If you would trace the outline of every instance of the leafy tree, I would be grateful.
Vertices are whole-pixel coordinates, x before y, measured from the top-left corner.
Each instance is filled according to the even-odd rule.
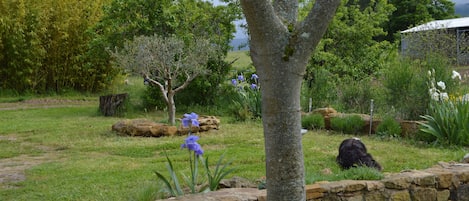
[[[206,96],[200,100],[200,104],[208,104],[217,94],[218,84],[222,82],[224,77],[228,72],[229,65],[224,62],[224,58],[230,48],[228,43],[233,37],[232,33],[236,32],[232,22],[241,17],[239,7],[235,4],[231,3],[226,6],[213,6],[210,2],[198,0],[155,0],[151,1],[143,0],[113,0],[104,10],[104,16],[94,29],[95,38],[90,44],[91,48],[87,55],[88,63],[90,70],[92,66],[103,66],[99,69],[107,69],[112,67],[109,61],[110,55],[105,49],[107,48],[122,47],[126,40],[130,40],[135,36],[151,36],[155,34],[165,37],[171,36],[175,36],[187,42],[195,38],[203,38],[208,39],[211,43],[216,45],[219,50],[209,62],[207,65],[214,73],[204,75],[199,77],[194,80],[195,85],[191,84],[191,90],[185,90],[177,95],[183,100],[194,101],[190,97],[195,91],[203,92]],[[147,94],[155,94],[154,90],[161,90],[157,87],[149,87]]]
[[[265,0],[241,0],[241,5],[246,18],[251,39],[250,44],[250,51],[252,60],[260,79],[262,98],[262,114],[265,140],[267,189],[267,200],[305,200],[304,161],[302,147],[300,100],[300,90],[307,63],[313,50],[319,42],[340,3],[340,0],[314,0],[314,5],[304,20],[298,20],[299,2],[294,0],[279,0],[275,1]]]
[[[39,10],[35,9],[31,9],[31,5],[26,1],[21,0],[19,1],[6,0],[0,2],[0,78],[0,87],[2,90],[11,89],[21,92],[21,91],[34,90],[38,80],[35,77],[38,68],[42,66],[42,61],[45,55],[45,51],[41,44],[40,38],[38,34],[37,30],[41,28],[37,18]]]
[[[450,0],[389,0],[389,3],[393,5],[396,9],[389,17],[389,22],[384,25],[384,28],[387,33],[386,40],[393,42],[398,36],[399,31],[402,31],[414,26],[431,21],[432,20],[437,20],[453,18],[455,17],[455,12],[454,3]]]
[[[79,3],[71,0],[62,1],[48,0],[41,1],[7,0],[0,2],[0,23],[2,27],[0,54],[0,75],[6,79],[0,80],[0,87],[14,90],[18,92],[24,92],[28,91],[42,93],[48,91],[60,92],[64,89],[83,89],[89,86],[95,86],[95,82],[83,74],[83,63],[82,56],[87,50],[90,38],[85,31],[96,22],[101,13],[101,7],[107,0],[87,0]]]
[[[185,44],[184,41],[175,37],[163,37],[156,35],[151,36],[143,36],[135,37],[133,41],[126,43],[122,52],[116,52],[112,53],[117,65],[138,73],[144,77],[146,82],[156,85],[160,90],[167,104],[169,121],[171,124],[175,124],[175,115],[176,109],[174,95],[188,86],[189,83],[196,77],[207,72],[206,64],[210,57],[215,51],[215,47],[210,44],[208,40],[195,40],[191,43]]]
[[[381,25],[387,21],[387,17],[393,10],[392,5],[388,4],[386,0],[374,0],[365,5],[356,0],[342,0],[342,4],[338,9],[337,13],[315,52],[312,57],[312,61],[308,67],[308,73],[305,79],[310,80],[314,77],[313,69],[318,68],[323,68],[340,77],[349,77],[358,80],[362,79],[377,72],[383,65],[386,61],[389,52],[395,50],[393,46],[386,41],[379,42],[374,39],[385,34]]]

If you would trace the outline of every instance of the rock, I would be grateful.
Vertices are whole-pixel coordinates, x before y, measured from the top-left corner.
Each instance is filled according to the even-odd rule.
[[[222,179],[219,184],[219,187],[222,188],[256,188],[257,186],[247,179],[234,176],[236,177],[234,177],[230,179]]]
[[[213,130],[218,130],[219,128],[220,120],[214,116],[199,116],[198,120],[199,122],[199,127],[191,127],[191,131],[192,133],[203,132]],[[179,135],[183,135],[188,134],[189,130],[189,128],[185,128],[181,125],[178,130]]]
[[[124,135],[137,136],[153,137],[170,136],[177,134],[177,129],[175,126],[171,126],[160,123],[158,123],[145,119],[140,119],[130,120],[126,120],[120,121],[112,125],[112,130],[119,133]]]
[[[461,162],[464,163],[469,163],[469,153],[467,153],[463,158]]]
[[[137,119],[131,120],[127,119],[118,122],[112,125],[112,130],[119,133],[123,135],[137,136],[154,137],[170,136],[187,134],[189,132],[189,128],[183,128],[182,125],[179,129],[175,126],[171,126],[166,124],[158,123],[145,119]],[[199,127],[191,127],[191,132],[194,133],[212,130],[215,129],[219,129],[220,120],[213,116],[199,116]]]
[[[255,188],[230,188],[226,189],[222,189],[217,191],[213,191],[205,193],[194,194],[190,194],[182,196],[165,199],[166,201],[170,201],[174,200],[179,201],[264,201],[266,197],[266,190],[259,190]]]
[[[334,108],[328,107],[324,108],[319,108],[312,111],[311,113],[321,113],[319,114],[323,115],[323,117],[329,116],[330,114],[337,113],[337,112]]]

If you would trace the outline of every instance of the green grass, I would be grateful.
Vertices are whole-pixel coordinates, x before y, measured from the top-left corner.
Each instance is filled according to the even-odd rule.
[[[235,61],[232,65],[235,69],[240,70],[250,68],[248,67],[252,66],[252,62],[250,56],[248,55],[248,51],[233,51],[229,52],[225,60],[225,61],[230,62]]]
[[[27,180],[13,185],[18,188],[0,189],[0,200],[127,200],[133,197],[143,196],[139,193],[150,193],[141,186],[155,186],[156,177],[152,172],[156,170],[166,174],[164,151],[166,151],[173,162],[177,171],[188,173],[187,152],[179,148],[185,136],[157,138],[125,137],[117,135],[110,131],[111,125],[121,119],[98,116],[96,105],[68,108],[52,108],[26,109],[2,111],[0,115],[0,146],[0,158],[9,158],[21,155],[37,156],[46,152],[56,155],[55,159],[26,170]],[[232,123],[226,118],[222,118],[222,125],[220,130],[201,134],[199,142],[205,150],[205,155],[212,159],[218,158],[221,154],[226,153],[226,160],[233,160],[233,167],[238,168],[230,176],[241,176],[254,181],[263,177],[265,173],[264,160],[265,160],[262,127],[259,122]],[[371,137],[362,137],[369,150],[384,168],[385,172],[397,172],[408,169],[420,169],[429,167],[440,161],[459,160],[466,152],[462,149],[450,149],[415,146],[410,142],[396,140],[384,141]],[[321,131],[308,132],[303,139],[307,182],[322,180],[334,180],[350,178],[358,173],[348,173],[340,170],[335,161],[338,146],[343,139],[352,136]],[[374,178],[369,171],[361,171],[364,176]],[[320,173],[327,168],[333,172],[329,175]],[[38,147],[50,147],[44,151]],[[155,113],[154,119],[157,120],[159,114]]]
[[[4,101],[3,104],[13,108],[0,111],[0,160],[7,160],[22,156],[47,156],[51,158],[26,170],[26,181],[7,184],[11,188],[3,188],[0,184],[0,200],[149,200],[159,188],[154,170],[167,175],[165,152],[170,157],[177,172],[189,175],[187,150],[179,149],[185,138],[181,136],[157,138],[129,137],[117,135],[111,131],[111,125],[124,118],[99,116],[98,111],[98,97],[86,97],[86,104],[48,108],[41,105],[37,107],[26,108],[10,105],[11,101]],[[263,131],[261,121],[235,123],[228,117],[222,117],[220,130],[202,133],[199,142],[212,162],[225,153],[225,160],[233,160],[232,167],[237,169],[227,177],[239,176],[255,181],[265,177],[265,163]],[[369,151],[384,168],[384,172],[398,172],[403,170],[428,168],[440,161],[456,161],[462,158],[468,150],[460,148],[441,148],[425,146],[400,139],[386,141],[376,137],[361,136]],[[353,136],[325,131],[309,131],[303,138],[303,145],[307,183],[323,180],[360,179],[380,179],[382,175],[368,169],[340,170],[335,161],[338,146],[343,139]],[[140,78],[130,78],[130,85],[121,85],[120,89],[111,93],[120,93],[129,91],[131,105],[137,105],[136,109],[126,114],[125,118],[147,118],[158,122],[165,119],[166,114],[162,112],[146,113],[138,109],[139,96],[144,88]],[[77,94],[65,98],[75,100],[81,100]],[[0,98],[0,100],[14,100],[14,98]],[[330,170],[330,174],[323,173],[326,169]]]

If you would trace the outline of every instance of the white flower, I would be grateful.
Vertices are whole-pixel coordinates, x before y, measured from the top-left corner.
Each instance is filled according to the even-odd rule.
[[[437,92],[439,91],[435,88],[433,87],[429,89],[429,94],[439,93]]]
[[[461,76],[457,71],[453,70],[452,73],[451,79],[452,78],[453,79],[458,78],[460,81],[462,79]]]
[[[440,100],[448,100],[449,98],[448,94],[445,92],[441,93],[440,94]]]
[[[446,86],[444,82],[443,81],[439,81],[438,83],[437,81],[437,85],[443,90],[445,90]]]
[[[436,101],[439,101],[440,95],[437,90],[436,88],[430,88],[429,91],[429,93],[432,99]]]

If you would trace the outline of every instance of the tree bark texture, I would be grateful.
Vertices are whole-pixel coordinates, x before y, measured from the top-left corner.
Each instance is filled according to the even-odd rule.
[[[113,116],[119,114],[120,110],[123,109],[123,104],[128,97],[128,93],[123,93],[125,94],[113,94],[104,96],[100,96],[99,101],[100,101],[99,108],[100,112],[105,116]]]
[[[241,5],[247,21],[250,38],[250,51],[252,60],[260,79],[262,98],[262,115],[265,139],[267,200],[272,201],[290,201],[305,200],[304,158],[302,145],[300,95],[301,85],[308,61],[312,52],[320,40],[340,3],[340,0],[316,0],[315,4],[304,21],[296,22],[298,10],[298,1],[286,0],[241,0]]]

